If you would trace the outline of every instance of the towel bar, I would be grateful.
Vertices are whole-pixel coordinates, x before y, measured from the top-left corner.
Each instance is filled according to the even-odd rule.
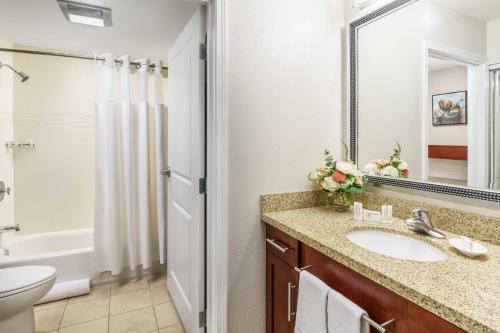
[[[363,315],[362,318],[368,322],[370,326],[371,326],[381,333],[385,333],[386,332],[386,328],[387,326],[395,321],[395,319],[392,319],[385,322],[381,324],[379,324],[371,319],[368,315]],[[294,268],[295,271],[299,273],[302,271],[312,267],[312,265],[308,265],[301,268],[295,267]],[[289,293],[289,300],[290,298],[290,290],[291,288],[295,288],[297,286],[291,285],[289,282],[289,289],[288,287]],[[289,306],[289,322],[290,320],[290,304]],[[296,313],[292,313],[293,316]]]
[[[295,267],[294,266],[294,270],[298,273],[300,273],[300,272],[309,268],[313,266],[311,265],[307,265],[309,266],[305,266],[301,268]]]
[[[378,323],[374,321],[366,315],[363,315],[362,318],[368,322],[370,326],[374,327],[377,331],[384,333],[386,332],[386,326],[387,326],[396,320],[394,319],[392,319],[385,322],[381,324],[378,324]]]

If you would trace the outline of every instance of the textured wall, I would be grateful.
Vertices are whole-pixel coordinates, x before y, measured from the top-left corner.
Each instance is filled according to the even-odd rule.
[[[311,188],[306,176],[309,170],[321,162],[323,149],[330,148],[340,157],[342,80],[341,53],[341,27],[343,23],[343,0],[319,0],[312,2],[276,0],[228,1],[227,15],[229,23],[227,27],[229,65],[229,192],[229,302],[228,307],[229,333],[265,332],[265,254],[264,229],[259,218],[259,194],[265,193],[301,190]]]

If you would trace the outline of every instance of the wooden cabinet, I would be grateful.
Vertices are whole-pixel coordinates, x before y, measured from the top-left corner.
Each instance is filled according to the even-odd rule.
[[[298,241],[272,227],[268,227],[267,231],[266,270],[266,333],[294,333],[294,328],[298,286],[298,275],[294,268],[298,263]]]
[[[293,333],[294,329],[296,303],[297,295],[297,290],[298,274],[289,266],[267,250],[267,255],[266,300],[267,313],[266,324],[266,333]]]
[[[465,333],[465,331],[413,303],[358,273],[306,245],[301,243],[292,237],[268,225],[267,229],[266,274],[266,333],[292,333],[294,329],[295,314],[298,291],[298,275],[293,268],[309,266],[308,271],[316,276],[367,311],[371,319],[379,323],[383,323],[391,319],[396,320],[387,327],[386,333]],[[370,332],[378,332],[372,328]]]

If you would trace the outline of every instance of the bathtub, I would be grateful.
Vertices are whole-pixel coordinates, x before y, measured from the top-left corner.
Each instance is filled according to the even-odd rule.
[[[39,302],[41,303],[73,296],[81,295],[89,292],[90,286],[90,280],[92,269],[92,263],[94,250],[93,245],[93,228],[82,229],[23,235],[4,235],[1,247],[8,249],[10,253],[9,256],[0,255],[0,268],[16,266],[35,265],[47,265],[56,268],[57,272],[57,277],[53,289]]]

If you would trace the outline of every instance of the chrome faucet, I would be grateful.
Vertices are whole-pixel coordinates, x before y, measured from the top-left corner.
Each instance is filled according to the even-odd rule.
[[[19,224],[15,224],[17,225],[5,226],[0,226],[0,234],[11,231],[20,231],[20,227]]]
[[[407,225],[409,229],[422,233],[424,233],[436,238],[447,238],[444,234],[436,230],[433,225],[430,217],[427,211],[423,209],[414,209],[413,212],[416,218],[410,218],[405,220],[405,224]]]
[[[19,224],[15,224],[17,225],[5,226],[0,226],[0,242],[1,240],[1,234],[11,231],[20,231],[20,227]],[[10,254],[8,249],[5,248],[0,245],[0,254],[3,255],[7,256]]]

